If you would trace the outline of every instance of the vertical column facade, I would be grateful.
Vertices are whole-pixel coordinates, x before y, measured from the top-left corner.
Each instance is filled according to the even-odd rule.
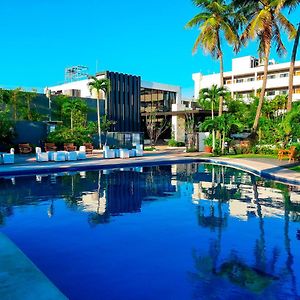
[[[125,132],[140,132],[141,128],[140,127],[141,124],[140,119],[140,98],[141,80],[139,76],[135,76],[114,72],[106,72],[106,77],[110,80],[111,84],[111,90],[107,97],[107,115],[110,120],[114,120],[116,123],[113,129],[114,131]]]

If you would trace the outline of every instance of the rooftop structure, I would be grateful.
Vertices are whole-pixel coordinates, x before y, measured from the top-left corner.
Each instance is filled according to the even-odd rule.
[[[246,102],[252,94],[256,95],[262,86],[263,74],[263,63],[258,59],[251,56],[243,57],[232,59],[232,70],[224,73],[224,86],[234,95],[239,95],[243,97]],[[288,93],[289,71],[290,63],[277,63],[273,60],[269,60],[268,78],[267,83],[266,96],[273,97],[277,95],[283,95]],[[204,75],[200,73],[194,73],[192,76],[194,83],[194,96],[197,100],[199,93],[199,91],[204,88],[210,88],[213,84],[220,85],[220,73]],[[297,101],[300,100],[300,61],[296,61],[295,65],[295,69],[293,101]]]

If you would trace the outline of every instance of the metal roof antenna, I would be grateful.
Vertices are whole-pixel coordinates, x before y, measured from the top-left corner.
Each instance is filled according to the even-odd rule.
[[[78,66],[74,66],[65,68],[65,82],[72,82],[72,81],[84,78],[87,78],[88,75],[87,70],[88,72],[88,68],[87,66],[77,65]]]

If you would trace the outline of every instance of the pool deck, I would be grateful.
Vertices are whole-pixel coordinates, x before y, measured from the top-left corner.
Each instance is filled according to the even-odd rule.
[[[40,174],[64,172],[98,169],[121,168],[139,166],[163,164],[185,163],[192,162],[207,162],[232,167],[250,172],[256,175],[286,183],[300,185],[300,172],[290,170],[286,167],[292,165],[285,161],[280,161],[275,159],[255,158],[238,158],[216,157],[205,157],[204,153],[186,153],[181,149],[166,149],[154,152],[145,152],[144,157],[136,157],[128,159],[103,159],[102,153],[88,155],[87,160],[62,162],[35,162],[35,155],[15,155],[15,163],[8,165],[0,165],[0,177],[9,176],[14,176],[30,174]]]
[[[30,300],[34,299],[45,300],[54,300],[52,299],[62,300],[67,299],[53,284],[31,261],[13,242],[4,235],[0,233],[0,247],[1,251],[0,256],[0,300]]]

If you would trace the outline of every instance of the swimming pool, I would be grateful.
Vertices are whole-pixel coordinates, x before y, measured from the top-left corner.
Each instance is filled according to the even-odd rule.
[[[200,163],[81,172],[66,174],[40,175],[0,179],[0,228],[48,277],[69,299],[298,299],[300,294],[300,188],[264,180],[248,173],[230,168]]]

